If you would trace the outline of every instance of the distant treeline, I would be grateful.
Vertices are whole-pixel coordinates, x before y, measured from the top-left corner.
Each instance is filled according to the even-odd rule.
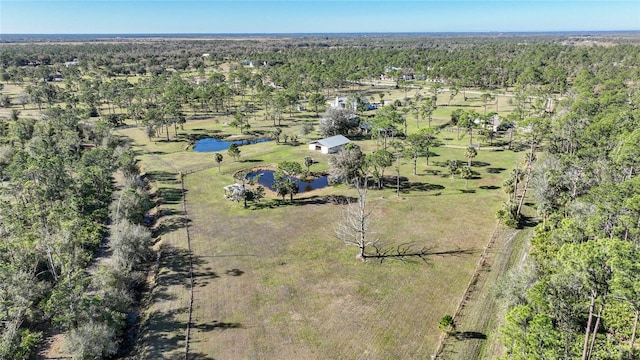
[[[403,74],[416,74],[432,79],[442,78],[461,86],[492,88],[512,86],[522,83],[544,86],[551,92],[564,92],[568,84],[584,69],[597,71],[602,67],[635,67],[637,63],[637,36],[619,34],[606,36],[579,36],[571,35],[470,37],[466,36],[352,36],[310,36],[235,38],[181,41],[158,38],[94,43],[78,42],[51,44],[40,43],[33,46],[3,44],[0,54],[1,80],[21,82],[36,72],[35,67],[51,67],[38,72],[45,73],[54,69],[62,71],[66,63],[76,61],[85,71],[96,71],[107,76],[157,74],[168,70],[191,71],[229,61],[246,61],[255,66],[269,66],[267,74],[289,72],[309,78],[328,77],[339,81],[377,78],[390,68],[397,69]],[[292,83],[282,82],[282,87]]]

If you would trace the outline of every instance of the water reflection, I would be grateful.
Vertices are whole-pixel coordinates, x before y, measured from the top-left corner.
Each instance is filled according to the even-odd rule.
[[[301,193],[322,188],[327,187],[329,184],[327,175],[325,175],[314,179],[308,182],[306,181],[302,181],[296,178],[292,177],[291,178],[297,181],[299,185],[298,192]],[[259,184],[260,184],[273,191],[274,190],[273,186],[275,171],[273,170],[262,170],[250,173],[246,177],[250,179],[260,174]]]
[[[214,152],[218,151],[227,150],[230,146],[233,143],[237,145],[246,145],[270,141],[270,139],[250,139],[244,140],[228,141],[215,138],[206,138],[197,141],[194,145],[194,150],[197,152]]]

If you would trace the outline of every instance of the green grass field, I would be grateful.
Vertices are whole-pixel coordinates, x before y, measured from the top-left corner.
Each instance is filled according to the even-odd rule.
[[[468,135],[446,126],[454,109],[460,106],[484,113],[479,91],[457,96],[449,102],[449,93],[441,93],[431,126],[444,128],[439,137],[445,147],[433,148],[429,166],[420,158],[416,176],[411,161],[403,158],[401,167],[402,185],[400,196],[396,196],[394,167],[387,168],[385,190],[369,190],[369,200],[375,211],[374,236],[390,247],[409,243],[417,249],[425,246],[430,252],[425,261],[361,261],[356,258],[357,251],[334,236],[334,227],[342,218],[342,206],[331,201],[333,195],[354,196],[355,191],[344,186],[331,187],[298,195],[293,203],[279,201],[273,194],[248,209],[223,197],[223,187],[234,182],[233,174],[242,169],[260,166],[273,166],[284,160],[300,161],[310,155],[316,162],[310,170],[320,172],[328,170],[328,156],[307,150],[306,141],[319,137],[315,132],[295,145],[270,142],[241,147],[241,159],[235,162],[225,152],[220,171],[211,154],[191,151],[192,144],[198,138],[238,136],[240,130],[224,125],[232,121],[232,116],[190,121],[176,135],[170,129],[170,142],[161,137],[149,141],[142,128],[119,129],[115,134],[129,138],[151,183],[158,206],[154,211],[160,256],[142,316],[140,356],[146,359],[183,359],[190,298],[189,250],[187,244],[187,223],[190,236],[194,273],[193,306],[189,348],[190,359],[325,359],[329,358],[404,359],[430,358],[439,342],[438,320],[445,314],[453,313],[496,223],[494,214],[505,198],[500,186],[521,155],[517,153],[484,148],[474,160],[474,179],[451,179],[445,163],[452,158],[465,163],[464,148],[469,142]],[[417,91],[354,85],[340,94],[359,93],[378,101],[377,93],[383,91],[387,100],[413,98]],[[303,120],[318,121],[313,111],[303,111],[283,120],[283,133],[297,136]],[[251,116],[251,136],[270,132],[273,122],[259,112]],[[426,118],[417,122],[413,111],[407,113],[408,134],[427,126]],[[23,116],[36,116],[40,111],[32,104],[18,108]],[[357,142],[367,153],[382,146],[371,140]],[[507,97],[501,96],[497,101],[502,114],[512,110]],[[187,213],[183,210],[180,172],[184,177]],[[18,86],[8,86],[4,91],[14,95],[23,90]],[[488,104],[487,111],[495,110],[496,103]],[[419,92],[428,95],[428,85]]]
[[[332,195],[354,196],[354,190],[343,186],[332,187],[298,195],[293,204],[278,201],[271,195],[249,210],[223,197],[223,186],[233,183],[232,173],[243,168],[276,164],[284,160],[301,160],[310,155],[318,162],[310,170],[328,169],[327,156],[309,151],[305,145],[293,146],[270,142],[241,147],[242,157],[237,163],[225,155],[220,174],[211,153],[198,153],[185,149],[187,141],[149,142],[141,129],[131,128],[117,131],[133,140],[144,170],[151,176],[163,201],[158,212],[161,233],[159,245],[163,250],[156,284],[144,318],[143,339],[144,357],[150,359],[170,359],[183,357],[189,295],[187,245],[177,172],[183,172],[193,255],[195,280],[190,355],[199,359],[357,358],[378,359],[406,359],[429,358],[435,349],[440,335],[437,324],[444,314],[453,312],[496,222],[494,215],[505,196],[499,187],[520,154],[506,151],[480,151],[474,162],[475,179],[470,180],[466,191],[464,180],[450,178],[447,168],[437,165],[449,159],[465,161],[463,148],[436,148],[428,168],[420,158],[417,176],[412,175],[412,162],[402,160],[401,175],[406,178],[400,197],[396,196],[394,169],[386,170],[387,187],[380,191],[369,190],[369,200],[375,207],[375,236],[391,246],[406,243],[429,247],[427,262],[375,261],[362,262],[356,259],[357,249],[345,245],[334,236],[334,225],[341,219],[341,206],[327,200]],[[187,122],[179,138],[238,133],[235,129],[222,126],[222,121],[201,120]],[[359,143],[365,150],[378,147],[372,140]],[[252,122],[252,131],[272,124],[260,121]],[[295,132],[296,128],[286,128],[285,132]]]

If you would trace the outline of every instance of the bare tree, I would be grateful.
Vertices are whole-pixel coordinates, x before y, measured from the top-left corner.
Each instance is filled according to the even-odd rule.
[[[357,202],[353,202],[347,198],[342,215],[342,221],[338,223],[335,229],[336,236],[348,245],[355,246],[359,248],[358,258],[365,262],[367,257],[373,257],[367,254],[367,247],[376,247],[377,240],[372,240],[371,222],[373,209],[367,205],[367,188],[361,188],[359,182],[354,182],[357,195]]]
[[[357,201],[353,201],[347,198],[340,220],[335,227],[335,235],[347,245],[356,246],[359,250],[358,259],[365,261],[369,258],[373,258],[382,261],[386,259],[393,259],[405,261],[411,258],[418,258],[426,262],[426,256],[434,253],[430,253],[427,247],[416,249],[412,243],[405,243],[394,247],[383,244],[379,240],[374,238],[375,233],[372,228],[372,221],[374,217],[374,208],[368,205],[367,188],[355,180],[353,184],[357,194]]]

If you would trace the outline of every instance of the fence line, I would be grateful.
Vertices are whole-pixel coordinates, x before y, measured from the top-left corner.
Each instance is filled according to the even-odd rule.
[[[190,286],[189,295],[188,318],[185,333],[185,360],[188,360],[189,356],[190,335],[191,329],[193,309],[194,295],[193,259],[192,252],[187,208],[186,199],[186,194],[184,182],[184,174],[179,171],[182,195],[182,204],[184,215],[182,218],[183,221],[187,239],[188,258],[189,266],[189,276]]]
[[[485,266],[486,261],[489,250],[493,247],[496,239],[496,234],[500,226],[500,222],[497,221],[489,241],[485,246],[483,251],[476,265],[474,272],[469,281],[454,313],[453,316],[454,324],[456,319],[461,314],[466,302],[470,297],[471,289],[476,283],[480,274],[481,269]],[[448,334],[444,333],[440,337],[438,346],[431,358],[436,360],[442,352],[445,342],[449,336]]]

